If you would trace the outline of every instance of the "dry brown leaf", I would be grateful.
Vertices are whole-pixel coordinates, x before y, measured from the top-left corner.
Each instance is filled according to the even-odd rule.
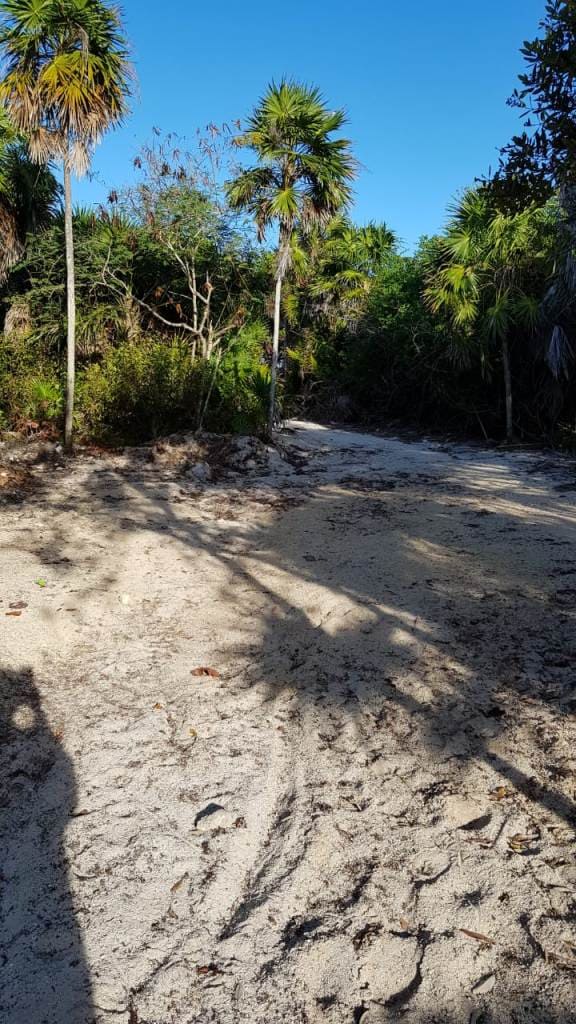
[[[12,610],[21,610],[27,608],[28,606],[27,602],[21,601],[17,601],[19,602],[14,602],[9,604],[9,608]]]
[[[219,672],[213,668],[209,667],[199,667],[191,671],[192,676],[198,677],[202,677],[219,678],[221,677]]]
[[[183,876],[176,882],[171,886],[170,893],[176,893],[180,889],[188,877],[188,872],[185,872]]]
[[[9,611],[4,614],[8,617],[21,617],[22,613],[23,612],[19,610],[17,611]]]
[[[496,940],[493,939],[481,933],[466,929],[467,928],[460,928],[459,931],[466,936],[486,945],[494,945]]]
[[[217,966],[213,964],[205,965],[196,967],[196,973],[199,975],[208,975],[221,974],[222,972]]]
[[[494,802],[499,802],[512,796],[512,792],[508,788],[504,786],[499,786],[489,793],[489,799]]]
[[[153,708],[153,710],[158,711],[163,710],[163,705],[160,703],[156,703]]]
[[[508,846],[511,851],[519,854],[523,854],[529,851],[538,837],[536,834],[516,834],[508,839]]]

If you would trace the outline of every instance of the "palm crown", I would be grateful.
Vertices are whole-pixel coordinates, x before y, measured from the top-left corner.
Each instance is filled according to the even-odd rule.
[[[0,87],[0,98],[4,103],[16,128],[27,135],[32,156],[40,162],[56,157],[66,157],[77,172],[85,171],[91,151],[107,128],[120,121],[127,110],[130,78],[130,69],[126,44],[121,32],[118,12],[99,0],[2,0],[3,27],[0,38],[5,60],[5,74]]]
[[[235,139],[237,146],[252,148],[260,159],[259,166],[243,171],[228,187],[229,201],[234,208],[243,208],[253,215],[261,239],[272,222],[280,222],[282,241],[286,241],[297,227],[305,233],[314,225],[327,223],[338,211],[347,206],[351,198],[350,182],[355,175],[356,168],[348,139],[331,137],[344,125],[346,119],[343,110],[329,112],[318,89],[283,80],[279,85],[273,83],[252,114],[242,135]],[[288,249],[286,245],[283,258],[288,258]]]
[[[507,214],[495,210],[485,189],[467,190],[453,211],[453,216],[445,237],[437,244],[436,265],[430,277],[426,296],[433,311],[446,310],[458,327],[470,328],[482,317],[484,331],[490,336],[501,338],[515,322],[532,326],[538,313],[536,300],[530,294],[530,273],[546,264],[550,253],[549,240],[550,212],[545,208],[529,207],[519,213]]]

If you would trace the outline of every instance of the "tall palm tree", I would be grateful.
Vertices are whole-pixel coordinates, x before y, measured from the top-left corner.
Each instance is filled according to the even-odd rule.
[[[67,391],[65,441],[68,447],[72,442],[75,376],[75,343],[76,307],[71,175],[86,173],[93,149],[107,130],[121,121],[127,110],[130,80],[130,65],[118,11],[102,0],[0,0],[0,15],[3,21],[0,42],[4,55],[5,74],[0,86],[0,96],[16,128],[27,137],[31,158],[42,165],[53,159],[62,159],[64,179],[66,264],[67,268]]]
[[[314,227],[327,224],[334,215],[347,207],[351,198],[351,182],[357,170],[348,139],[333,137],[342,127],[346,119],[343,110],[330,111],[316,88],[285,80],[278,84],[272,83],[248,120],[245,130],[236,141],[237,145],[252,149],[259,159],[258,165],[243,172],[227,186],[229,202],[233,208],[246,210],[253,216],[261,240],[273,224],[278,224],[278,237],[269,417],[268,428],[271,435],[274,426],[282,292],[282,285],[291,261],[292,239],[297,231],[304,234]]]
[[[539,296],[552,264],[554,223],[549,208],[531,206],[518,213],[503,213],[493,206],[488,189],[482,187],[466,191],[455,207],[445,235],[437,240],[429,264],[426,298],[434,312],[444,311],[461,334],[462,346],[457,354],[464,357],[470,343],[500,343],[504,382],[507,441],[514,437],[512,373],[510,354],[510,342],[522,334],[535,332],[540,316]]]

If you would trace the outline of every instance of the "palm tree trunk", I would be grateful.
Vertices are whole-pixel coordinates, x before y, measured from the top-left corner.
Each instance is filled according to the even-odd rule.
[[[71,175],[69,158],[65,158],[64,163],[65,232],[66,263],[67,279],[67,384],[65,430],[65,447],[69,449],[72,445],[75,386],[75,346],[76,324],[75,276]]]
[[[270,401],[268,425],[268,433],[271,438],[273,433],[275,417],[276,395],[277,375],[279,351],[280,324],[281,310],[282,275],[280,270],[277,275],[275,297],[274,322],[270,391]]]
[[[502,350],[505,390],[506,416],[506,433],[507,441],[510,442],[514,440],[512,383],[508,342],[504,339],[502,342]]]

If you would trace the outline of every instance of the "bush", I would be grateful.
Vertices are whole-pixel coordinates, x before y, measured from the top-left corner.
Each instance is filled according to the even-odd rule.
[[[236,433],[257,433],[265,428],[269,396],[270,374],[268,366],[262,363],[262,352],[269,335],[267,327],[258,321],[245,325],[230,342],[220,363],[214,383],[212,398],[207,410],[206,425],[213,431],[230,431]]]
[[[55,361],[48,358],[41,347],[24,334],[19,334],[4,339],[0,347],[0,429],[18,428],[24,423],[32,421],[42,426],[60,423],[64,408],[64,391],[62,379]]]
[[[192,360],[190,348],[184,341],[167,342],[149,338],[137,344],[126,343],[107,351],[100,362],[92,364],[80,374],[78,385],[78,415],[80,432],[84,435],[114,442],[126,441],[132,443],[148,440],[164,433],[195,426],[202,392],[204,372]]]
[[[155,338],[120,345],[105,352],[101,360],[80,373],[78,385],[78,425],[81,435],[115,443],[147,441],[163,434],[205,426],[209,430],[240,433],[259,429],[265,423],[268,369],[260,365],[263,329],[257,324],[240,331],[232,340],[222,358],[213,357],[211,361],[193,360],[190,347],[184,339],[170,342]]]

